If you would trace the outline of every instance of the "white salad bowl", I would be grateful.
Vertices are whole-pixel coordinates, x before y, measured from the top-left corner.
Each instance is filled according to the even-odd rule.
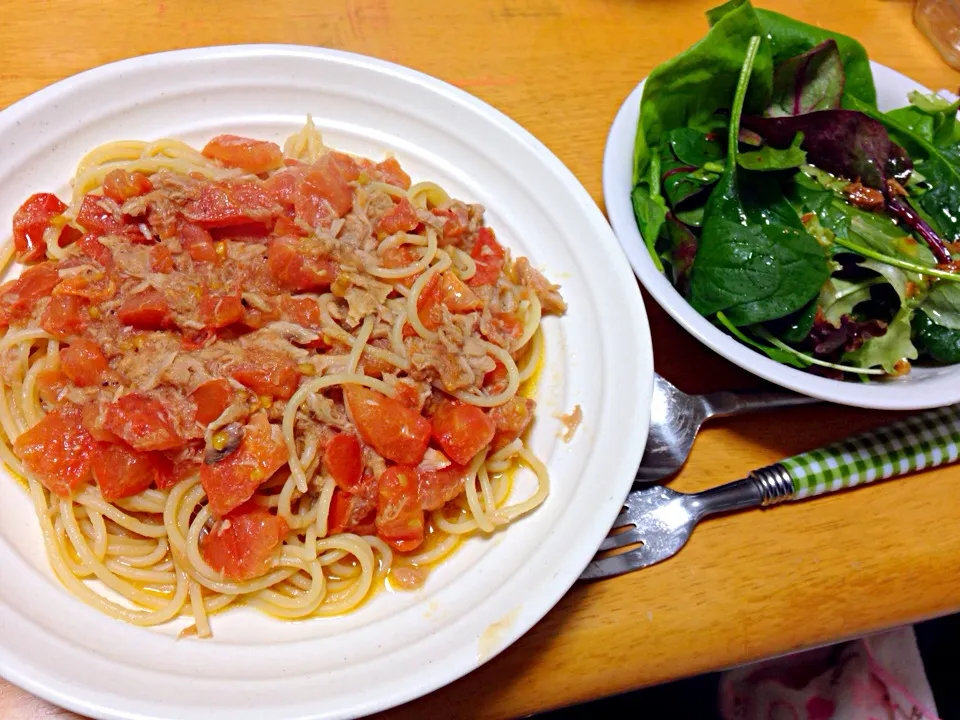
[[[928,409],[960,402],[960,364],[943,366],[914,366],[907,376],[868,382],[829,379],[778,363],[727,334],[696,311],[652,261],[635,220],[632,204],[634,146],[644,84],[642,80],[621,105],[608,136],[603,163],[603,187],[607,213],[619,241],[640,281],[654,299],[680,324],[696,338],[727,359],[748,371],[773,383],[813,397],[846,405],[878,409],[901,410]],[[918,90],[926,93],[930,91],[909,78],[885,66],[871,62],[880,109],[885,111],[906,105],[908,92]]]

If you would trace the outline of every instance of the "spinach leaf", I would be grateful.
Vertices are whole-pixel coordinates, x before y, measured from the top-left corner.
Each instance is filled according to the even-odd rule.
[[[634,152],[634,185],[643,176],[665,133],[674,128],[691,127],[706,129],[716,122],[715,111],[728,108],[736,86],[738,75],[743,64],[750,38],[762,34],[757,15],[748,0],[732,0],[717,10],[716,20],[706,36],[686,51],[656,67],[645,82]],[[746,105],[750,113],[762,112],[768,103],[772,81],[772,62],[769,49],[764,42],[754,63],[753,76]]]
[[[777,65],[774,70],[772,100],[764,114],[769,117],[794,116],[816,111],[840,108],[845,82],[844,69],[836,41],[831,38],[802,54],[785,60]]]
[[[798,214],[785,196],[781,184],[767,175],[755,175],[744,172],[739,189],[741,202],[747,219],[751,224],[763,226],[779,225],[803,231],[804,226]]]
[[[937,282],[922,303],[921,308],[936,324],[949,329],[960,331],[960,284]]]
[[[788,148],[779,149],[767,144],[758,150],[740,153],[737,160],[741,168],[754,171],[768,171],[798,168],[807,163],[806,152],[800,148],[803,140],[803,133],[798,133],[793,142]]]
[[[678,128],[665,135],[660,147],[660,166],[662,190],[671,208],[676,208],[692,197],[700,193],[713,184],[721,174],[707,169],[711,163],[722,159],[723,149],[719,143],[708,139],[706,133],[690,128]]]
[[[917,198],[917,202],[932,220],[936,228],[950,241],[960,241],[960,211],[957,200],[960,195],[960,139],[954,143],[952,139],[941,145],[936,140],[926,136],[926,130],[919,127],[912,129],[910,124],[901,115],[881,113],[871,106],[853,99],[851,106],[883,124],[897,142],[905,147],[918,164],[930,189]]]
[[[836,42],[845,73],[846,78],[843,97],[845,107],[850,97],[855,97],[870,106],[876,107],[876,93],[869,59],[865,50],[859,42],[850,37],[813,26],[772,11],[759,9],[755,11],[764,33],[770,44],[774,62],[778,64],[808,51],[820,44],[831,39]]]
[[[947,328],[937,324],[922,310],[915,314],[913,321],[914,340],[917,346],[937,362],[947,364],[960,363],[960,331]]]
[[[818,298],[814,298],[803,308],[781,319],[768,324],[768,329],[786,343],[799,344],[807,338],[813,328],[818,308]]]
[[[662,272],[663,268],[655,250],[657,240],[666,218],[667,208],[659,193],[654,194],[644,185],[638,185],[632,192],[631,196],[634,212],[640,232],[658,270]]]
[[[737,181],[737,164],[739,125],[754,62],[761,44],[760,36],[751,39],[737,85],[731,112],[726,162],[723,174],[712,192],[705,208],[701,238],[690,281],[690,303],[701,315],[710,316],[722,311],[734,325],[748,325],[780,318],[803,307],[815,296],[828,275],[826,257],[816,241],[801,229],[777,223],[751,223],[740,197]]]
[[[943,148],[960,145],[960,123],[957,119],[957,113],[960,108],[960,99],[952,103],[936,95],[925,95],[915,91],[908,94],[910,105],[885,113],[888,117],[918,135]]]
[[[702,226],[705,207],[704,205],[697,205],[692,207],[682,209],[674,212],[675,217],[681,222],[690,227],[694,227],[698,228]]]

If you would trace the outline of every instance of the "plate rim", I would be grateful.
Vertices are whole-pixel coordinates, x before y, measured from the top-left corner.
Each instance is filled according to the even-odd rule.
[[[220,59],[234,57],[292,57],[335,61],[370,71],[411,80],[427,89],[461,103],[531,148],[537,158],[578,201],[580,211],[598,231],[610,233],[609,249],[613,254],[624,253],[602,212],[581,182],[549,148],[518,123],[497,108],[443,80],[397,63],[353,52],[295,44],[254,43],[209,46],[159,52],[110,62],[72,75],[50,84],[0,110],[0,131],[63,94],[123,72],[135,73],[139,68],[188,59]],[[430,672],[428,681],[413,683],[405,691],[390,697],[371,700],[357,710],[367,713],[392,707],[425,695],[480,667],[512,644],[545,616],[570,589],[595,550],[586,557],[586,545],[581,542],[579,556],[555,574],[559,584],[544,583],[544,589],[554,588],[554,592],[537,602],[537,610],[521,622],[512,623],[496,650],[471,663],[466,662]],[[12,655],[0,641],[0,675],[30,692],[74,711],[105,717],[129,718],[154,716],[133,710],[115,710],[106,698],[84,693],[83,689],[43,672],[43,664]],[[653,353],[649,325],[640,293],[636,290],[636,298],[628,308],[634,329],[640,332],[637,342],[645,351],[638,366],[636,381],[642,396],[631,411],[631,438],[642,442],[630,442],[616,468],[623,471],[622,489],[624,497],[632,484],[634,470],[626,471],[639,465],[649,426],[649,404],[653,386]],[[623,289],[626,283],[635,286],[635,279],[630,271],[616,263],[614,270]],[[610,525],[619,510],[619,502],[607,501]],[[323,699],[317,698],[318,714]],[[17,663],[27,670],[18,673]]]
[[[746,371],[772,383],[821,400],[866,409],[893,410],[923,410],[960,402],[960,384],[945,376],[919,382],[893,380],[883,384],[873,383],[867,384],[819,377],[779,363],[738,342],[697,313],[653,264],[635,221],[631,202],[633,153],[641,97],[647,75],[634,86],[619,107],[607,135],[603,163],[603,195],[608,218],[637,278],[661,308],[687,332],[712,351]],[[872,72],[896,77],[898,81],[927,93],[931,90],[892,68],[871,60]],[[624,185],[624,156],[629,156],[630,178]],[[955,387],[952,393],[947,392],[949,384]]]

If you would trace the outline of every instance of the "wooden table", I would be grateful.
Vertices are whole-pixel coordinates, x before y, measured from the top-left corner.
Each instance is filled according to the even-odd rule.
[[[704,525],[677,559],[629,576],[574,588],[539,625],[506,652],[463,680],[387,715],[394,718],[445,717],[496,718],[513,717],[837,640],[960,609],[960,532],[956,532],[960,494],[957,469],[946,469],[803,504],[714,520]],[[456,84],[506,112],[552,148],[601,204],[601,161],[606,132],[622,99],[656,64],[685,49],[705,32],[706,0],[461,0],[451,3],[375,0],[247,0],[84,2],[57,0],[35,3],[0,0],[0,108],[73,73],[121,58],[189,46],[259,42],[300,43],[346,49],[402,63]],[[832,407],[818,407],[715,423],[704,432],[687,467],[672,485],[692,491],[739,477],[751,469],[889,419],[889,414]],[[935,89],[960,87],[960,73],[950,70],[911,22],[912,3],[904,0],[768,1],[763,6],[858,36],[872,57]],[[755,386],[759,382],[699,345],[647,299],[658,371],[689,392]],[[0,718],[51,717],[49,706],[0,681]]]

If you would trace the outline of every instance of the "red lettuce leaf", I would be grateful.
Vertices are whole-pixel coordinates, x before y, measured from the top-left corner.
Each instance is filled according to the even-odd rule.
[[[774,72],[772,100],[764,114],[769,117],[796,116],[813,112],[840,108],[845,84],[845,76],[842,60],[835,40],[829,39],[804,53],[788,59],[776,66]]]

